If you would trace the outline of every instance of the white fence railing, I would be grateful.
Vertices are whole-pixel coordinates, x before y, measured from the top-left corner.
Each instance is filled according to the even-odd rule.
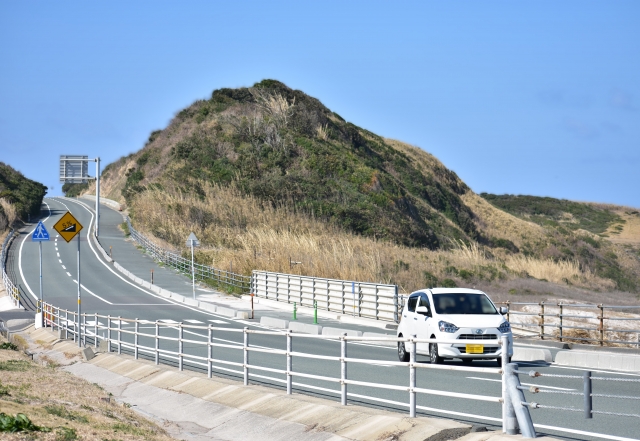
[[[12,299],[14,306],[18,307],[20,304],[20,298],[19,291],[6,272],[6,261],[8,249],[14,237],[14,230],[12,229],[7,236],[4,241],[2,245],[2,249],[0,252],[0,263],[2,270],[2,278],[3,284],[7,293]]]
[[[154,360],[156,364],[171,364],[183,370],[187,364],[192,369],[206,369],[209,379],[216,372],[241,376],[245,386],[252,379],[286,385],[287,394],[291,394],[294,386],[300,389],[319,391],[340,396],[342,405],[346,405],[350,399],[364,400],[408,408],[410,417],[416,417],[416,410],[431,410],[416,403],[417,394],[474,400],[501,405],[505,402],[506,383],[502,377],[507,361],[503,356],[503,368],[487,368],[420,363],[416,362],[416,343],[466,344],[477,341],[436,339],[366,337],[299,334],[288,331],[254,330],[204,325],[134,319],[97,314],[80,314],[43,303],[43,324],[62,331],[62,338],[73,338],[80,346],[93,345],[109,352],[129,353],[136,359],[143,357]],[[416,387],[418,371],[426,372],[431,369],[465,371],[500,376],[503,385],[501,396],[492,396]],[[361,344],[367,342],[405,342],[410,356],[410,362],[347,357],[349,343]],[[348,376],[348,366],[358,364],[389,370],[406,368],[406,384],[392,384],[388,382],[389,375],[380,375],[381,382],[361,381]],[[293,342],[304,339],[339,342],[335,355],[319,354],[293,350]],[[322,366],[320,375],[294,369],[293,359],[309,359],[335,362],[334,368]],[[349,386],[406,393],[404,401],[386,399],[382,397],[349,392]],[[258,344],[252,345],[253,336],[269,336],[281,338],[282,342],[269,344],[262,337]],[[339,388],[321,387],[317,383],[339,384]],[[498,344],[509,345],[505,336]],[[302,382],[293,379],[311,380],[317,384]],[[341,373],[332,377],[331,372]],[[225,334],[226,338],[220,338],[220,334]]]
[[[254,270],[252,274],[252,294],[268,299],[312,307],[316,304],[319,309],[360,317],[372,318],[377,320],[392,321],[397,322],[400,306],[397,285],[340,280],[322,278]]]

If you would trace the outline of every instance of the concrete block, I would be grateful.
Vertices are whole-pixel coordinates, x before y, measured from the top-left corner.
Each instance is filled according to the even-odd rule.
[[[549,349],[539,348],[515,347],[513,348],[514,352],[512,358],[515,361],[539,361],[549,363],[553,362],[551,353]]]
[[[156,285],[151,285],[150,290],[155,293],[157,294],[161,294],[160,293],[161,288]]]
[[[38,329],[43,327],[43,316],[42,312],[35,314],[35,320],[34,325],[35,329]]]
[[[319,325],[301,323],[296,321],[289,322],[288,328],[294,332],[310,334],[315,335],[321,335],[323,327]]]
[[[150,282],[142,281],[142,285],[144,288],[151,289],[151,285]]]
[[[600,353],[602,354],[597,354],[597,364],[598,368],[603,369],[610,369],[611,367],[611,361],[612,355],[610,354],[604,354]]]
[[[378,333],[368,332],[364,332],[362,337],[369,337],[396,338],[396,335]],[[396,341],[389,342],[381,341],[375,341],[373,342],[368,342],[371,344],[386,346],[390,346],[394,347],[398,345]]]
[[[236,310],[230,308],[222,307],[217,307],[217,308],[216,312],[221,315],[228,317],[232,317],[232,318],[236,316]]]
[[[191,298],[185,297],[184,296],[183,301],[184,303],[191,306],[197,307],[199,306],[199,302],[196,300]]]
[[[341,336],[346,333],[349,336],[355,336],[359,337],[363,335],[362,331],[344,329],[338,328],[327,327],[323,327],[322,331],[322,335],[333,336]]]
[[[94,358],[96,356],[95,355],[91,347],[87,347],[81,350],[81,351],[84,361],[88,361]]]
[[[69,339],[68,338],[68,334],[66,328],[58,328],[58,339],[63,340]]]
[[[245,319],[249,319],[249,317],[250,313],[247,311],[236,311],[236,315],[235,316],[236,318]]]
[[[136,276],[133,276],[133,281],[138,284],[141,285],[145,282],[140,278]]]
[[[260,319],[260,324],[272,328],[283,329],[287,329],[289,325],[289,321],[287,320],[275,318],[264,316],[263,315]]]
[[[170,298],[171,296],[171,292],[165,289],[161,288],[160,287],[158,294],[161,296],[166,298]]]
[[[109,352],[109,345],[107,340],[100,340],[98,346],[98,351],[102,353],[106,353]]]
[[[206,311],[213,312],[215,313],[217,308],[216,305],[211,304],[204,302],[200,302],[199,308],[204,310]]]

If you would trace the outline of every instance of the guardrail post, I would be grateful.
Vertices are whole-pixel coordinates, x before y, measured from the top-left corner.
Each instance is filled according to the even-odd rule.
[[[156,319],[155,326],[155,364],[158,365],[159,363],[159,324],[157,320]]]
[[[244,327],[243,332],[243,366],[244,376],[243,374],[244,385],[246,386],[248,385],[249,369],[249,353],[248,349],[249,345],[249,340],[248,327]]]
[[[347,342],[346,338],[347,334],[343,333],[341,337],[341,359],[340,357],[341,365],[341,405],[346,406],[347,404],[347,386],[346,382],[347,378],[347,364],[346,360],[347,354]]]
[[[397,323],[399,322],[399,318],[398,301],[398,287],[399,286],[395,285],[394,294],[394,322]]]
[[[544,332],[545,317],[545,310],[544,306],[545,306],[544,302],[540,302],[541,311],[540,314],[541,319],[540,324],[540,339],[544,341],[544,337],[545,331]]]
[[[563,304],[561,303],[558,304],[559,308],[559,341],[562,342],[563,340]]]
[[[599,342],[600,346],[603,346],[604,340],[604,306],[605,305],[601,304],[597,306],[600,310],[599,323],[599,337],[600,335]]]
[[[379,319],[378,315],[379,305],[379,288],[377,284],[375,286],[375,319],[377,320]]]
[[[502,403],[502,430],[505,434],[507,430],[507,402],[508,400],[507,395],[506,368],[508,363],[509,343],[508,337],[504,334],[501,338],[502,348],[501,367],[502,383],[501,381]]]
[[[290,395],[292,394],[292,358],[291,354],[292,350],[292,338],[291,331],[287,329],[286,336],[286,368],[287,394]]]
[[[207,365],[208,365],[207,374],[208,378],[212,378],[212,360],[211,362],[212,356],[212,328],[211,330],[212,325],[210,323],[208,326],[208,337],[207,348],[208,346],[207,356],[208,360]]]
[[[341,283],[341,313],[344,314],[345,314],[345,283],[343,280]]]
[[[519,428],[523,438],[536,438],[536,433],[531,418],[528,407],[523,404],[526,400],[523,391],[519,388],[521,385],[516,371],[518,366],[515,362],[507,364],[505,373],[507,384],[507,407],[506,430],[507,435],[516,435]]]
[[[410,350],[409,378],[409,395],[410,401],[409,405],[410,411],[410,417],[415,419],[416,415],[416,394],[415,390],[416,384],[416,370],[415,366],[416,358],[416,344],[415,340],[417,337],[414,333],[411,337],[409,344]]]
[[[111,317],[112,316],[108,315],[107,320],[107,352],[111,352],[111,342],[112,338],[111,331]]]
[[[94,313],[94,346],[97,350],[98,346],[98,314],[96,313]]]
[[[326,310],[329,311],[330,311],[330,283],[328,279],[327,279],[326,283],[327,285],[326,304]]]
[[[78,341],[78,332],[79,318],[77,318],[77,314],[76,312],[72,312],[73,315],[74,331],[73,333],[74,337],[73,341],[76,342]]]
[[[138,348],[139,340],[139,323],[138,318],[135,318],[134,343],[134,359],[138,360],[139,356],[139,352]]]
[[[121,316],[118,316],[118,355],[122,354],[121,353],[122,344],[121,335],[121,331],[122,323]]]
[[[178,347],[179,355],[179,371],[183,371],[183,324],[181,321],[178,326],[178,337],[179,349]]]
[[[82,328],[81,337],[81,344],[84,346],[86,346],[86,314],[82,314],[81,317]]]
[[[583,374],[583,379],[584,401],[584,415],[585,419],[592,419],[592,386],[591,371],[585,371]]]

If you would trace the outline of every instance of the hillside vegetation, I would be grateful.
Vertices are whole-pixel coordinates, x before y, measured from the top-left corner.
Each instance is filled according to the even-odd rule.
[[[426,151],[400,142],[383,138],[346,121],[314,98],[274,80],[265,80],[249,88],[215,90],[209,100],[200,100],[178,113],[166,129],[153,132],[143,149],[106,166],[102,176],[103,195],[126,203],[137,228],[172,247],[180,247],[191,230],[204,242],[196,257],[201,262],[246,273],[255,268],[330,277],[398,283],[405,291],[425,286],[507,286],[515,280],[535,279],[549,285],[576,286],[598,291],[636,289],[638,260],[617,258],[616,246],[585,229],[565,229],[509,212],[472,192],[456,175]],[[581,253],[589,252],[589,257],[581,260]]]
[[[0,162],[0,232],[4,231],[13,224],[14,221],[19,220],[27,221],[29,215],[36,217],[39,215],[40,209],[47,187],[38,182],[31,180],[27,178],[7,164]]]

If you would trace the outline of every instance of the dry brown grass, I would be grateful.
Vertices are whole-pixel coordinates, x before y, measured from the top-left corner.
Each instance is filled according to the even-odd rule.
[[[587,273],[582,273],[576,265],[526,258],[488,256],[478,244],[451,243],[450,251],[409,248],[344,232],[333,226],[285,206],[274,207],[249,196],[244,196],[236,188],[211,185],[203,182],[201,186],[206,194],[202,199],[165,185],[163,191],[151,190],[138,195],[133,204],[134,213],[145,213],[134,219],[134,224],[141,232],[160,239],[164,246],[181,246],[192,230],[204,244],[197,254],[202,263],[247,274],[256,269],[350,280],[397,283],[403,291],[410,291],[426,286],[425,271],[441,280],[447,278],[457,279],[459,285],[469,286],[481,281],[519,277],[525,272],[530,276],[559,283],[566,279],[575,285],[608,287],[610,283]],[[458,277],[460,270],[466,270],[465,277]],[[290,266],[290,260],[301,263]]]
[[[19,351],[0,350],[0,386],[7,389],[8,395],[4,394],[0,395],[0,411],[14,416],[18,413],[24,413],[34,424],[52,429],[52,432],[2,433],[0,439],[9,441],[27,440],[42,440],[79,439],[90,441],[101,441],[106,439],[131,440],[157,440],[168,441],[172,439],[160,428],[125,406],[117,404],[112,400],[102,401],[109,395],[98,386],[55,368],[39,366]],[[68,434],[72,430],[76,432],[76,438],[69,434],[65,439],[64,432]],[[7,341],[0,336],[0,342]]]
[[[17,218],[17,212],[13,204],[2,198],[0,198],[0,205],[5,215],[0,214],[0,232],[3,232],[13,225]]]

